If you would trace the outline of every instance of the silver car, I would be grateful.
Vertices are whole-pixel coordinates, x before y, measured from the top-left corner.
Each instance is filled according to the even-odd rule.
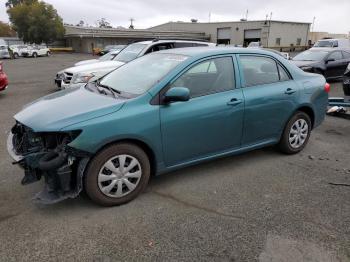
[[[0,58],[11,58],[10,54],[8,50],[8,46],[6,45],[0,45]]]

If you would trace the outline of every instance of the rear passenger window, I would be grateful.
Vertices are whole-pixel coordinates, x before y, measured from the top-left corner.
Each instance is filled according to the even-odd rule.
[[[179,42],[175,42],[175,47],[173,48],[182,48],[189,47],[193,47],[194,45],[193,43]]]
[[[350,53],[348,52],[342,51],[344,59],[345,58],[346,59],[350,59]]]
[[[253,56],[240,56],[240,61],[243,68],[244,77],[246,86],[251,86],[265,84],[278,82],[280,80],[279,75],[277,64],[273,59],[265,57]]]
[[[278,68],[280,77],[280,81],[286,81],[290,80],[290,78],[287,72],[286,71],[282,66],[278,64]]]
[[[342,54],[340,51],[336,51],[332,53],[328,56],[328,59],[334,59],[335,61],[343,59]]]
[[[171,87],[185,87],[189,89],[191,98],[202,96],[225,91],[232,90],[235,88],[234,73],[232,58],[230,57],[223,57],[219,58],[216,58],[204,61],[195,65],[179,77],[175,82],[171,84]]]

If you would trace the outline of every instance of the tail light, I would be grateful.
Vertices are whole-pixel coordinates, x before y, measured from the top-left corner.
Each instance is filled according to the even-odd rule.
[[[3,65],[1,61],[0,63],[0,73],[4,72],[3,71]]]
[[[329,83],[325,83],[324,89],[326,93],[329,93],[331,88]]]

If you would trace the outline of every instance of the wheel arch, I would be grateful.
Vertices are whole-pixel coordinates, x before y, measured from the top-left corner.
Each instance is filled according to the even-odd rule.
[[[304,105],[298,108],[297,109],[294,113],[297,113],[295,112],[299,111],[306,113],[309,116],[311,121],[312,127],[313,129],[315,122],[315,113],[312,107],[308,105]]]
[[[156,156],[154,150],[145,142],[139,139],[132,138],[129,138],[125,139],[120,139],[112,141],[109,142],[98,149],[94,155],[94,156],[106,148],[112,145],[120,143],[128,143],[133,144],[139,147],[145,152],[149,159],[151,168],[151,175],[153,175],[155,174],[157,169],[157,165]]]

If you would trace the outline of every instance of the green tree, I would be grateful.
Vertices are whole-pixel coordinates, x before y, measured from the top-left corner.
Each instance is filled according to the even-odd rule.
[[[24,42],[34,43],[39,44],[43,42],[47,44],[57,39],[63,38],[65,28],[64,30],[63,22],[61,18],[57,13],[53,6],[42,1],[34,0],[24,0],[20,1],[11,1],[17,4],[12,3],[12,7],[8,8],[7,12],[14,29],[18,34],[19,37],[23,39]]]
[[[11,26],[6,23],[5,23],[1,21],[0,22],[0,37],[11,37],[16,36],[16,32],[11,28]]]
[[[34,2],[36,2],[36,0],[8,0],[5,4],[5,5],[7,8],[11,8],[17,5],[24,3],[30,4]]]

